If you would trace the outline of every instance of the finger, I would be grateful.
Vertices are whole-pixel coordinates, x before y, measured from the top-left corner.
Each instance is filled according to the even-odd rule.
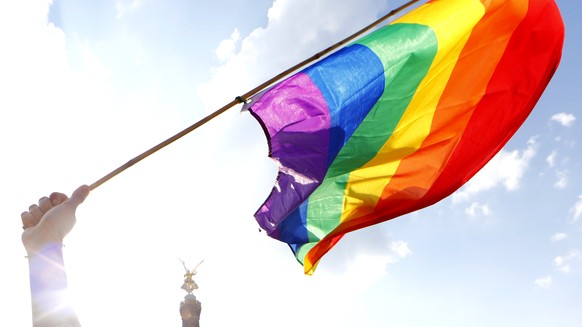
[[[35,226],[40,221],[33,216],[30,212],[26,211],[21,214],[21,218],[23,226],[23,230],[24,229]]]
[[[80,204],[82,204],[89,194],[90,190],[89,186],[85,185],[82,185],[74,191],[72,195],[68,202],[75,208]]]
[[[68,199],[67,195],[57,192],[55,192],[50,195],[50,199],[53,207],[59,205],[67,200],[69,200]]]
[[[53,206],[51,200],[47,197],[43,197],[39,200],[38,204],[41,211],[42,210],[43,213],[45,213],[50,210]]]
[[[44,213],[42,211],[39,207],[38,205],[34,204],[29,207],[29,213],[33,215],[35,219],[40,220],[42,217]]]

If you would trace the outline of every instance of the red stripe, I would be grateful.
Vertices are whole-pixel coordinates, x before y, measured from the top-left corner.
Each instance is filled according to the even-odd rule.
[[[542,94],[558,66],[561,56],[564,38],[564,26],[557,6],[553,0],[530,0],[528,14],[513,35],[499,64],[488,86],[486,94],[477,107],[462,138],[441,175],[423,200],[423,205],[429,205],[440,200],[443,194],[449,195],[465,183],[503,147],[527,118]]]

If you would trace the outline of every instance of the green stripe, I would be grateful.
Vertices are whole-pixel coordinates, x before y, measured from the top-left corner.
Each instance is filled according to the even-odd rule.
[[[437,36],[429,26],[416,24],[395,24],[386,27],[356,42],[368,47],[377,55],[384,65],[385,89],[377,103],[341,150],[330,167],[322,184],[309,198],[306,222],[310,241],[317,242],[338,226],[342,212],[345,188],[348,181],[350,172],[361,167],[374,158],[385,143],[389,139],[413,97],[420,83],[427,73],[436,55],[438,48]]]

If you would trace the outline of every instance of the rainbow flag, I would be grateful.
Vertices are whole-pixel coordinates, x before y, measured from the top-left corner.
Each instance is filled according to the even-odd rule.
[[[558,66],[563,46],[564,26],[555,0],[435,0],[423,5],[389,25],[361,39],[278,84],[254,99],[250,111],[263,127],[270,147],[270,155],[280,166],[275,188],[255,216],[261,227],[273,238],[288,243],[308,275],[313,273],[318,262],[346,233],[397,217],[433,204],[448,196],[465,183],[499,151],[529,115]]]

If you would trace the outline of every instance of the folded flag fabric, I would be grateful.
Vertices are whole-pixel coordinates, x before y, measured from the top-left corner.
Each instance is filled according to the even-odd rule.
[[[270,155],[279,165],[279,174],[271,194],[255,215],[260,226],[272,237],[289,244],[307,274],[313,273],[318,262],[346,233],[397,217],[436,203],[462,186],[498,152],[526,119],[549,82],[560,61],[564,36],[564,26],[555,0],[435,0],[425,4],[399,19],[281,82],[253,99],[250,111],[262,126],[268,139]]]

